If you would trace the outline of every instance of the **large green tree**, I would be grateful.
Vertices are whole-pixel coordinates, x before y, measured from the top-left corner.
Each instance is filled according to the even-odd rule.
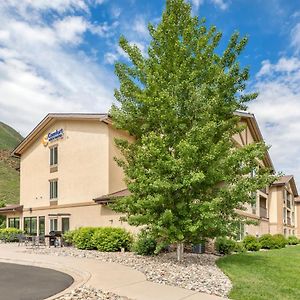
[[[249,68],[241,68],[238,59],[247,42],[247,38],[241,38],[237,32],[232,35],[225,50],[221,53],[218,47],[222,36],[214,26],[206,28],[205,21],[191,15],[191,6],[183,0],[167,0],[161,21],[156,27],[148,25],[151,40],[146,58],[141,52],[138,47],[129,43],[123,36],[120,40],[120,46],[127,53],[131,63],[116,63],[115,70],[120,82],[120,88],[115,91],[115,96],[120,105],[113,106],[110,113],[115,126],[130,133],[135,138],[134,143],[123,140],[115,140],[124,157],[117,161],[124,170],[128,187],[132,194],[118,202],[114,209],[126,213],[128,223],[136,226],[147,225],[162,244],[177,243],[182,250],[182,243],[196,242],[204,238],[211,238],[229,233],[240,218],[235,209],[243,209],[243,203],[254,201],[250,194],[264,187],[271,181],[270,170],[262,167],[257,169],[258,161],[262,160],[268,148],[262,143],[254,143],[243,148],[236,148],[231,137],[243,129],[239,124],[240,118],[234,113],[238,110],[245,110],[248,102],[256,98],[256,94],[245,94],[245,84],[249,76]],[[247,176],[257,167],[256,177]]]

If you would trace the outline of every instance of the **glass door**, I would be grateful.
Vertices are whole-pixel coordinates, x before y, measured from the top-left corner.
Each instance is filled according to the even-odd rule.
[[[63,217],[62,220],[62,233],[64,233],[68,231],[69,231],[69,218]]]
[[[40,216],[39,219],[39,233],[40,237],[41,235],[45,235],[45,218],[44,216]]]

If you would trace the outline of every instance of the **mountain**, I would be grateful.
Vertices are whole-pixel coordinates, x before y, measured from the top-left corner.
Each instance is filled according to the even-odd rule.
[[[11,151],[22,141],[23,137],[19,133],[9,126],[1,122],[0,123],[0,202],[4,202],[7,204],[15,204],[19,203],[19,170],[18,172],[19,163],[18,159],[14,158],[10,156]]]

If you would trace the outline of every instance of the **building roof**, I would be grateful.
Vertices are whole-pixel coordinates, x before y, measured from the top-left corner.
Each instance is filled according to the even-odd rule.
[[[289,183],[290,183],[292,191],[293,191],[294,196],[298,196],[298,193],[295,181],[293,175],[285,175],[280,177],[274,182],[273,182],[272,186],[284,186]]]
[[[94,199],[93,199],[96,203],[101,204],[105,204],[113,202],[118,198],[123,197],[129,196],[131,194],[129,190],[127,189],[122,189],[124,190],[117,191],[113,193],[108,194],[98,197]]]
[[[6,213],[18,211],[21,212],[23,209],[23,205],[7,205],[7,206],[0,208],[0,214],[4,214]]]
[[[36,137],[47,127],[51,125],[57,120],[67,119],[68,120],[98,120],[101,122],[111,123],[109,119],[108,114],[100,113],[50,113],[33,129],[19,145],[12,151],[12,155],[15,156],[19,157],[23,152],[31,143],[35,141]]]
[[[264,139],[260,130],[259,127],[258,123],[254,115],[254,114],[248,112],[242,111],[236,111],[234,114],[241,117],[241,119],[244,119],[249,127],[253,135],[255,141],[258,142],[264,141]],[[275,169],[272,161],[268,151],[267,151],[264,159],[264,163],[274,171],[275,171]]]

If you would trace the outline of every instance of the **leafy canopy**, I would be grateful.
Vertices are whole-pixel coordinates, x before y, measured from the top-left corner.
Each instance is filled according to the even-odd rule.
[[[263,167],[257,168],[258,161],[262,161],[268,148],[262,143],[254,143],[243,148],[236,148],[232,136],[245,129],[238,125],[240,118],[234,113],[238,110],[245,110],[248,103],[258,95],[244,93],[245,83],[249,77],[249,68],[241,68],[237,59],[247,43],[247,38],[241,38],[237,32],[233,34],[224,52],[220,55],[216,50],[220,42],[222,35],[214,26],[207,28],[204,21],[191,16],[191,7],[183,0],[168,0],[160,24],[156,27],[150,24],[148,28],[152,39],[148,51],[148,56],[144,57],[138,47],[130,44],[123,36],[120,40],[120,46],[127,53],[131,63],[116,63],[115,70],[120,82],[120,89],[115,91],[115,96],[120,105],[112,107],[111,114],[115,127],[125,130],[135,138],[134,142],[119,139],[115,142],[125,158],[116,160],[124,170],[128,187],[132,194],[119,201],[113,209],[126,213],[128,222],[133,225],[147,225],[162,243],[183,242],[195,242],[203,238],[224,235],[228,233],[240,218],[235,211],[236,207],[242,209],[243,203],[253,201],[250,195],[258,189],[264,187],[271,181],[270,170]],[[258,169],[255,177],[247,176],[254,168]]]

